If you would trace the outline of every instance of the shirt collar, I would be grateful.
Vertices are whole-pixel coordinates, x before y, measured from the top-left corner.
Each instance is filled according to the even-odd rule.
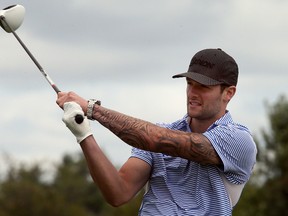
[[[213,123],[213,124],[208,127],[207,131],[208,131],[219,125],[225,125],[232,124],[234,123],[231,115],[229,111],[227,109],[225,113],[221,118],[220,118]],[[192,132],[189,125],[190,125],[190,121],[191,119],[188,115],[187,113],[184,117],[187,125],[187,131]]]

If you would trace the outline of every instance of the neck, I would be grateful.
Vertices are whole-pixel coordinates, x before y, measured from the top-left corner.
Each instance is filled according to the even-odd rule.
[[[195,118],[191,118],[190,121],[190,125],[189,123],[192,132],[197,133],[204,133],[209,127],[213,122],[207,121],[199,120]]]
[[[190,118],[189,123],[190,121],[189,125],[192,132],[197,133],[202,133],[206,132],[209,127],[217,120],[221,118],[226,113],[225,111],[222,115],[215,118],[211,118],[206,120],[195,118]]]

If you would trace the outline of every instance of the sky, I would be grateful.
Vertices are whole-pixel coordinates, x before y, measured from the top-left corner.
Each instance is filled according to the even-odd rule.
[[[185,79],[171,79],[174,74],[187,71],[192,56],[200,50],[207,48],[221,48],[235,59],[239,67],[239,76],[236,94],[228,107],[235,121],[247,126],[255,136],[260,136],[263,129],[269,131],[269,127],[265,102],[272,104],[282,95],[287,95],[288,65],[287,57],[288,43],[288,1],[280,0],[224,0],[220,1],[206,0],[148,0],[144,1],[134,0],[83,0],[41,1],[37,0],[21,1],[1,0],[0,5],[1,9],[14,4],[21,4],[26,8],[25,20],[16,32],[62,92],[73,91],[87,99],[92,98],[101,100],[103,106],[153,123],[160,122],[171,122],[183,117],[186,111],[186,86]],[[10,157],[15,162],[50,164],[57,163],[63,155],[82,151],[74,137],[61,120],[63,112],[56,104],[56,94],[14,37],[4,31],[0,31],[0,99],[1,103],[0,120],[0,159],[0,169],[6,166]],[[111,161],[118,166],[124,163],[130,155],[131,147],[125,144],[109,131],[96,122],[90,122],[95,137],[101,147]]]

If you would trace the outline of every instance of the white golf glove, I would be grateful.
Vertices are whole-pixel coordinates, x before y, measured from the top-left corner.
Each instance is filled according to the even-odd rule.
[[[79,104],[78,104],[74,102],[66,102],[63,107],[64,109],[64,114],[62,118],[62,120],[73,134],[76,138],[77,142],[79,143],[92,134],[89,122],[82,109]],[[80,124],[75,121],[75,116],[77,115],[81,115],[83,118],[83,122],[81,123]]]

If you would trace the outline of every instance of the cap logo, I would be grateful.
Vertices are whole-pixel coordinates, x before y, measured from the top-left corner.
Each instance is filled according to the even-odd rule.
[[[193,58],[190,64],[191,67],[193,64],[197,64],[211,69],[216,65],[212,63],[207,61],[196,58]]]

